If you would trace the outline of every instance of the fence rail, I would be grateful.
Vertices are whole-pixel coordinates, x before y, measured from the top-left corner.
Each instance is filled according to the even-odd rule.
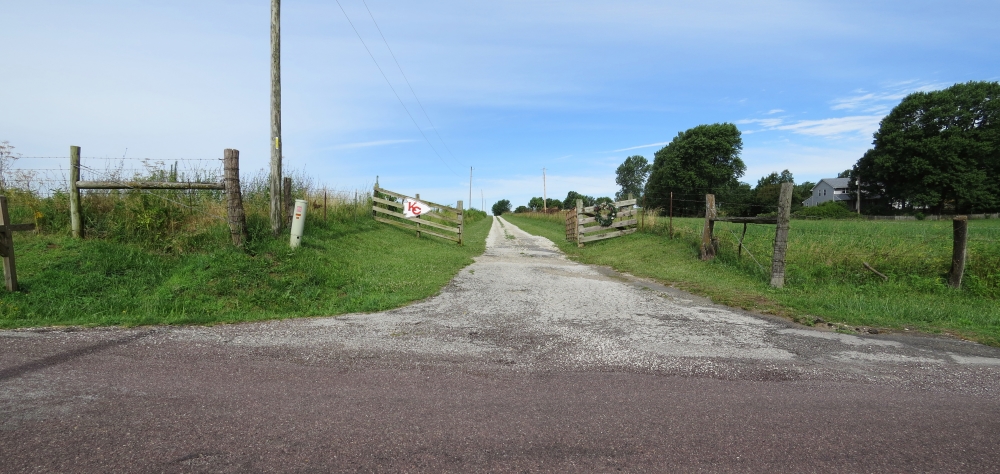
[[[69,184],[71,233],[74,238],[82,238],[84,234],[81,194],[80,189],[125,189],[148,190],[156,189],[165,190],[218,190],[225,191],[227,198],[227,223],[229,224],[234,245],[241,246],[246,239],[247,233],[239,179],[239,151],[234,149],[224,149],[224,179],[220,182],[184,182],[162,181],[88,181],[80,180],[81,166],[81,148],[77,146],[70,146]]]

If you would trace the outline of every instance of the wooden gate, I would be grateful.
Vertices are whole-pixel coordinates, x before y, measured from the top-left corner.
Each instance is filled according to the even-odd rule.
[[[415,231],[418,238],[423,233],[462,244],[464,227],[463,201],[458,201],[456,208],[420,199],[419,194],[414,197],[408,196],[381,188],[376,184],[374,188],[372,208],[373,217],[376,221]],[[406,217],[403,212],[403,201],[408,199],[416,200],[433,207],[432,211],[416,217]],[[397,212],[390,209],[397,209]]]
[[[577,206],[576,211],[570,213],[575,214],[576,228],[574,238],[568,240],[577,242],[579,247],[583,247],[584,243],[618,237],[634,233],[637,229],[637,223],[635,206],[636,198],[612,203],[617,209],[617,215],[615,221],[609,226],[598,225],[595,217],[594,206],[583,207],[582,200],[577,200]]]
[[[576,209],[573,209],[565,211],[565,227],[566,239],[571,242],[575,242],[577,237],[577,214]]]

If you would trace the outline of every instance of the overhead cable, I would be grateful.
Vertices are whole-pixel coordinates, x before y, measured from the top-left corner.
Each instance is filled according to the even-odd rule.
[[[384,35],[368,6],[366,0],[362,0],[372,20],[380,34],[387,48],[395,62],[399,70],[425,117],[438,137],[442,144],[454,160],[458,161],[457,159],[439,133],[437,128],[433,123],[422,104],[405,74],[402,69],[398,60],[395,56]]]
[[[349,23],[378,69],[401,105],[402,105],[407,114],[427,143],[442,162],[455,176],[460,176],[450,166],[433,145],[415,119],[389,80],[353,23],[344,9],[339,0],[337,0],[338,5],[347,19]]]

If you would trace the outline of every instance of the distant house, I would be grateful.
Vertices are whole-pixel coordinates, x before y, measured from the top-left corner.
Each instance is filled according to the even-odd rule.
[[[827,178],[821,180],[813,187],[810,198],[802,202],[803,206],[809,207],[816,206],[825,202],[832,201],[844,202],[850,209],[855,210],[855,202],[850,194],[850,187],[851,183],[849,178]]]

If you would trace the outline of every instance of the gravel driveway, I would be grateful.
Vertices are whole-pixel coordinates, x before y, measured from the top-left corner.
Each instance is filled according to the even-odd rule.
[[[801,326],[728,308],[662,285],[567,260],[549,240],[527,234],[501,218],[494,218],[485,253],[433,298],[387,312],[218,326],[0,331],[0,472],[111,471],[407,471],[558,470],[859,471],[900,470],[965,471],[1000,470],[1000,350],[955,339],[901,334],[857,335]]]

